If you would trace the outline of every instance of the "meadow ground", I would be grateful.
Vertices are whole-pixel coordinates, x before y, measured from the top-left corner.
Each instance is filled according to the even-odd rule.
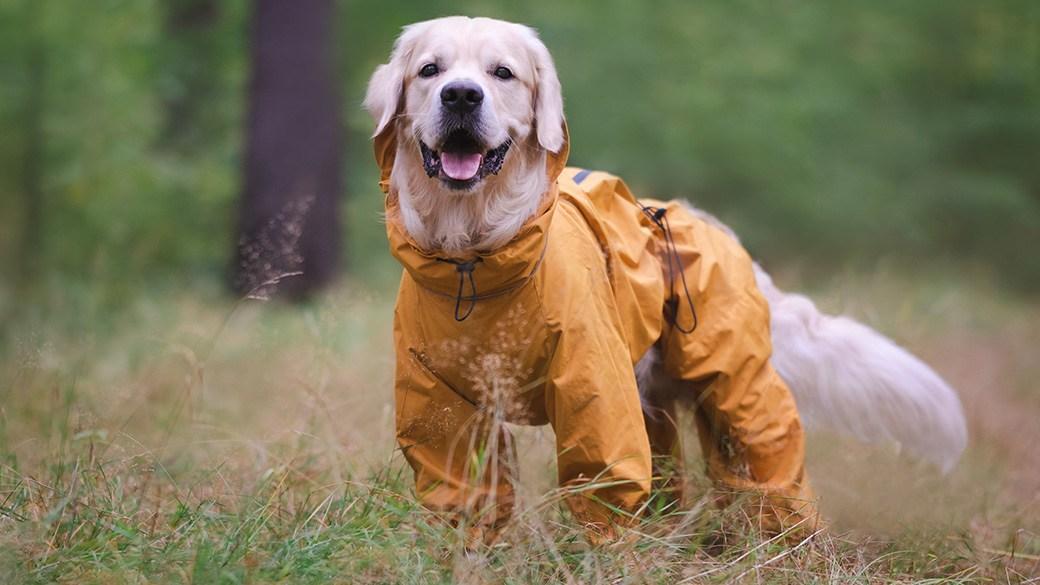
[[[432,521],[410,495],[410,475],[393,447],[392,358],[389,324],[393,294],[343,286],[304,308],[256,301],[230,302],[217,293],[158,291],[116,308],[83,289],[59,288],[7,318],[0,353],[0,579],[1,583],[421,583],[1028,582],[1040,576],[1040,354],[1040,306],[983,285],[955,285],[943,278],[897,277],[883,272],[873,277],[838,277],[812,294],[825,309],[849,313],[893,336],[933,364],[961,393],[969,419],[971,444],[960,466],[948,477],[901,457],[888,445],[863,446],[834,436],[810,434],[808,466],[831,529],[813,539],[790,546],[732,533],[721,547],[718,537],[730,514],[695,501],[689,510],[651,512],[626,540],[600,548],[589,548],[555,503],[551,430],[520,428],[521,510],[497,546],[466,553],[458,532]],[[693,485],[705,484],[692,460]]]

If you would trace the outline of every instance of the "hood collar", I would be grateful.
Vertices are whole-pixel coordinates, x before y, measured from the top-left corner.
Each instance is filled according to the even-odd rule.
[[[390,177],[395,161],[397,149],[397,141],[396,124],[390,123],[382,133],[374,137],[373,143],[375,159],[380,169],[380,178],[379,185],[384,194],[390,195]],[[546,170],[551,184],[555,181],[565,168],[569,153],[569,130],[564,122],[564,138],[562,146],[558,153],[548,153]]]
[[[398,203],[397,193],[391,190],[389,181],[397,150],[396,132],[392,123],[388,129],[374,139],[374,153],[381,172],[379,187],[385,192],[386,226],[391,252],[419,285],[435,294],[456,300],[456,320],[463,320],[472,310],[477,301],[507,293],[523,285],[538,269],[546,247],[549,228],[556,209],[558,196],[557,178],[564,169],[569,151],[569,134],[564,126],[564,142],[559,153],[548,153],[546,168],[550,186],[540,209],[506,245],[486,253],[476,253],[466,258],[448,258],[437,250],[423,250],[407,233],[401,224],[396,211]]]

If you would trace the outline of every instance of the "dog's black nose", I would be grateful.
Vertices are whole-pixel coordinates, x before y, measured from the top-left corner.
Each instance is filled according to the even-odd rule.
[[[474,82],[465,80],[451,82],[445,85],[442,89],[440,95],[443,106],[450,111],[461,114],[471,113],[479,107],[483,100],[484,94],[480,86]]]

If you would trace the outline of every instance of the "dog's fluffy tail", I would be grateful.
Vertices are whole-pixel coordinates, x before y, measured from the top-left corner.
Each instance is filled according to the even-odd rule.
[[[770,306],[773,347],[772,364],[794,394],[802,421],[808,429],[825,429],[852,436],[866,442],[892,441],[913,455],[934,463],[945,473],[952,470],[967,445],[966,422],[959,398],[937,373],[916,357],[873,329],[846,317],[824,315],[806,296],[782,292],[763,269],[755,263],[756,282]],[[686,203],[691,212],[740,241],[732,230],[712,215]]]
[[[757,284],[769,303],[774,350],[772,364],[795,396],[799,411],[807,428],[830,429],[868,442],[893,441],[910,453],[936,464],[945,474],[953,468],[966,446],[967,430],[961,404],[955,392],[926,364],[876,331],[849,318],[822,314],[809,299],[801,295],[785,293],[776,287],[767,273],[755,265]]]

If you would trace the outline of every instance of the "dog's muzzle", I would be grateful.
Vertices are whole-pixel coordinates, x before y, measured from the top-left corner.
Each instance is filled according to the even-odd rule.
[[[507,140],[498,146],[489,150],[483,150],[472,134],[462,128],[451,132],[437,151],[419,139],[419,143],[425,172],[430,178],[437,177],[454,189],[467,190],[489,175],[496,175],[502,168],[512,141]]]

